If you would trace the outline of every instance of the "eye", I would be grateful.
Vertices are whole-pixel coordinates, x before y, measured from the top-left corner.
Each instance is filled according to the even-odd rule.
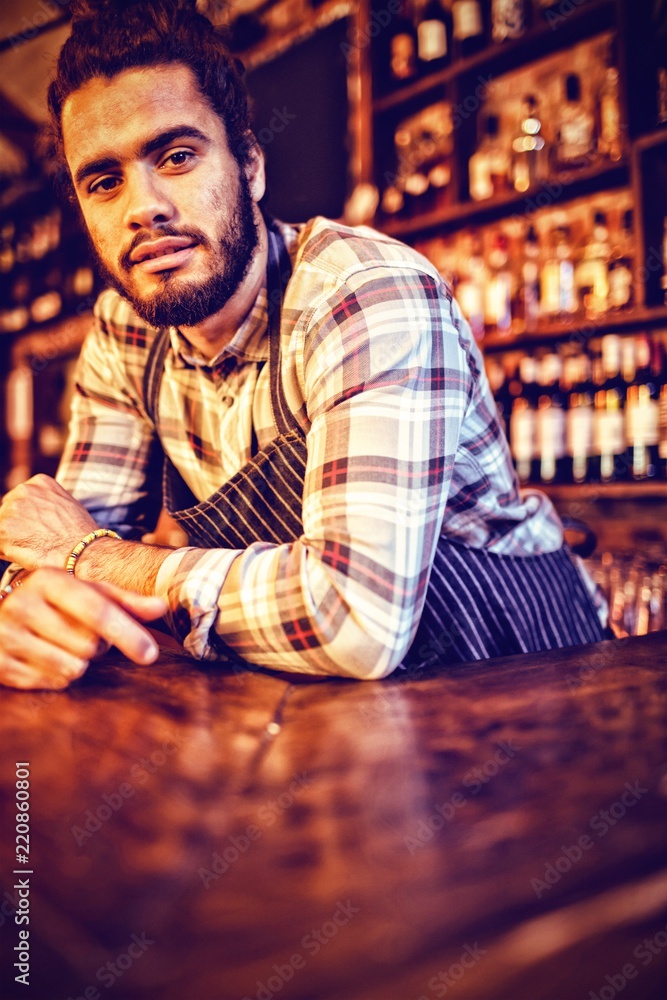
[[[186,150],[176,150],[168,155],[162,162],[160,166],[174,166],[179,167],[185,165],[195,156],[193,152]]]
[[[101,178],[93,184],[91,186],[89,190],[91,194],[96,192],[103,193],[107,193],[115,189],[116,185],[120,183],[119,178],[111,176],[106,176]]]

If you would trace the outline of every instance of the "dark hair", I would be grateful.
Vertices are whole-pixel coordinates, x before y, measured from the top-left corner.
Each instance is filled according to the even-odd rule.
[[[229,52],[210,21],[196,10],[196,0],[72,0],[72,32],[60,52],[55,80],[49,86],[47,98],[50,122],[43,140],[43,151],[53,162],[58,185],[71,197],[74,193],[64,154],[61,122],[62,108],[68,96],[96,75],[111,78],[124,70],[163,64],[183,63],[193,71],[201,92],[225,126],[230,150],[241,167],[248,163],[255,140],[250,128],[248,95],[242,76],[244,67]]]

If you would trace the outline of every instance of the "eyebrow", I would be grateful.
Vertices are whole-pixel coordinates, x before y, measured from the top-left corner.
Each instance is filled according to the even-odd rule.
[[[194,126],[182,125],[159,133],[141,145],[138,152],[140,160],[179,139],[188,138],[194,139],[209,146],[211,139]],[[76,172],[75,177],[75,182],[78,187],[88,177],[117,167],[121,164],[119,158],[107,156],[82,164]]]

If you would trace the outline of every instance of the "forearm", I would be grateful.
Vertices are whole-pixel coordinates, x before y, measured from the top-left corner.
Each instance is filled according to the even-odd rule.
[[[80,579],[91,582],[108,582],[125,589],[148,596],[154,595],[156,580],[160,567],[172,550],[162,547],[104,537],[87,546],[76,561],[75,575]]]

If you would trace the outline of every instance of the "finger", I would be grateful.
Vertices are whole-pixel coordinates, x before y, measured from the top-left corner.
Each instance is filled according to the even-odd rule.
[[[31,577],[28,584],[37,589],[53,607],[66,613],[91,630],[99,637],[114,645],[134,662],[141,664],[152,663],[158,656],[158,646],[148,631],[136,621],[135,615],[150,618],[158,617],[164,610],[164,604],[160,599],[143,597],[124,592],[123,600],[133,604],[131,613],[103,587],[86,583],[61,570],[45,569]]]
[[[40,637],[61,650],[65,650],[75,657],[88,661],[99,652],[100,640],[93,630],[78,622],[71,616],[47,603],[41,595],[32,593],[23,587],[18,593],[11,595],[11,603],[6,613],[11,616],[15,628],[21,626],[32,634]],[[107,648],[108,644],[102,643]]]
[[[138,617],[143,621],[150,621],[165,615],[169,609],[167,603],[162,597],[142,595],[135,592],[126,590],[108,582],[101,582],[94,584],[110,596],[133,616]]]
[[[63,651],[54,648],[52,644],[28,633],[23,633],[17,639],[16,648],[12,648],[12,641],[6,644],[0,659],[0,681],[17,687],[28,688],[63,688],[83,674],[89,663]]]

